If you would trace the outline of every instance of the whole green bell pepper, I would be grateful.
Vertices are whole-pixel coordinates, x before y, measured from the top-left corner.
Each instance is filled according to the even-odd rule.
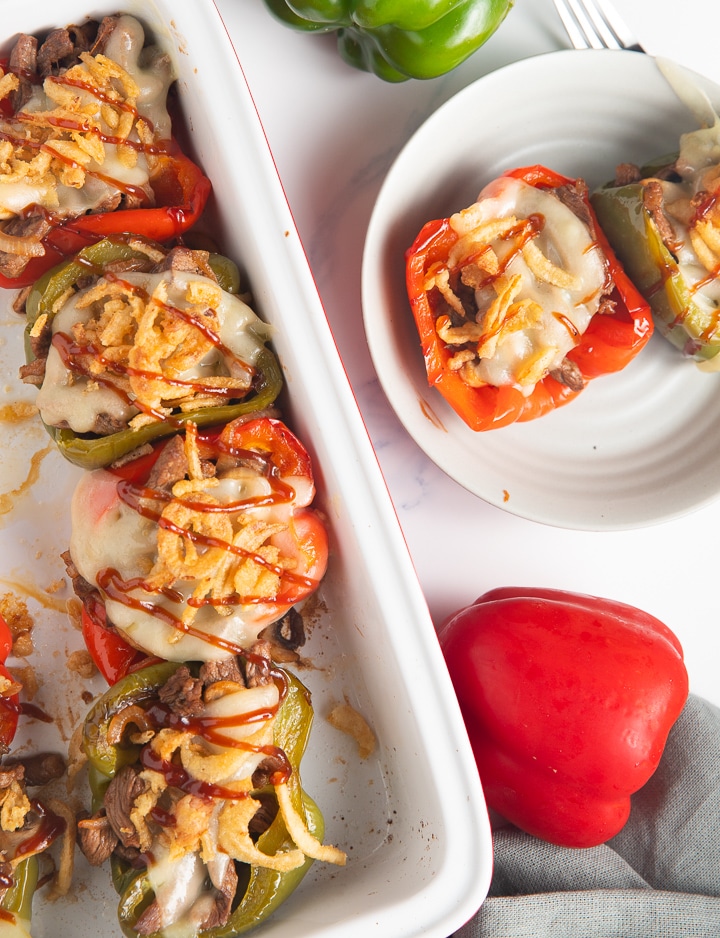
[[[349,65],[371,72],[389,82],[437,77],[454,69],[485,43],[498,28],[513,5],[513,0],[265,0],[269,10],[286,25],[308,32],[336,33],[340,55]]]
[[[138,760],[141,746],[128,743],[110,743],[108,735],[113,718],[125,708],[135,703],[144,709],[157,698],[157,692],[181,664],[163,662],[127,675],[110,688],[93,706],[84,723],[83,747],[89,761],[94,810],[101,806],[104,792],[113,776],[124,766]],[[313,711],[309,692],[295,676],[282,670],[288,688],[274,720],[273,742],[286,756],[292,771],[287,783],[294,809],[303,817],[311,834],[320,841],[325,831],[322,815],[315,803],[302,788],[298,766],[308,744],[313,718]],[[245,878],[239,876],[239,889],[243,889],[242,895],[236,898],[228,921],[224,925],[202,931],[203,938],[233,938],[253,928],[269,917],[299,884],[314,861],[310,857],[302,865],[290,871],[279,871],[257,866],[247,867]],[[112,882],[119,895],[118,916],[123,933],[131,938],[138,938],[134,924],[154,897],[148,873],[112,856]],[[257,847],[269,855],[290,850],[295,847],[279,811],[271,824],[258,839]],[[274,788],[268,786],[256,793],[270,798]]]
[[[63,456],[71,462],[85,469],[94,469],[107,466],[143,445],[177,432],[186,421],[201,427],[225,424],[240,416],[269,407],[280,392],[283,380],[279,364],[273,352],[265,346],[258,354],[256,365],[257,375],[251,392],[240,401],[183,411],[182,417],[154,421],[137,428],[128,428],[106,435],[78,434],[69,429],[45,425]],[[38,318],[44,314],[52,321],[58,301],[91,273],[100,274],[118,263],[133,263],[133,269],[147,271],[154,264],[136,244],[143,242],[160,251],[166,252],[160,245],[135,236],[120,236],[104,239],[83,249],[74,257],[54,267],[34,284],[25,302],[26,320],[26,359],[29,364],[35,357],[29,336]],[[222,289],[231,294],[238,293],[240,282],[238,267],[229,259],[218,254],[210,254],[209,263]]]

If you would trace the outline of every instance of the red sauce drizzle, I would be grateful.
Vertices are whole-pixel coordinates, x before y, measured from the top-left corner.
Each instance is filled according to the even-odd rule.
[[[218,745],[271,757],[277,766],[274,770],[272,778],[274,784],[285,783],[293,772],[285,751],[275,745],[259,745],[227,735],[222,729],[266,722],[274,717],[287,694],[288,685],[285,675],[280,671],[273,668],[268,660],[259,656],[243,652],[246,658],[254,660],[275,683],[279,692],[279,702],[271,708],[224,716],[210,716],[201,714],[192,716],[178,714],[157,699],[147,706],[146,713],[156,732],[165,728],[192,733]],[[144,767],[161,773],[169,785],[206,800],[213,799],[237,800],[248,797],[247,792],[196,779],[181,765],[164,759],[150,746],[144,746],[139,759]]]
[[[21,842],[16,851],[17,857],[41,852],[49,847],[66,829],[66,821],[48,809],[38,801],[31,802],[34,811],[41,818],[41,822],[32,836]]]
[[[174,387],[184,387],[193,392],[221,400],[238,399],[248,393],[236,388],[224,388],[207,385],[201,381],[167,377],[164,373],[135,368],[108,359],[95,344],[81,344],[65,333],[57,332],[51,341],[67,370],[73,374],[88,378],[110,389],[127,404],[135,407],[145,414],[157,420],[167,421],[176,426],[183,426],[185,419],[169,416],[138,401],[114,381],[112,377],[139,377],[148,380],[157,380]],[[246,371],[251,384],[255,369],[242,360],[223,343],[218,334],[205,323],[197,319],[188,312],[172,305],[155,300],[168,314],[182,320],[194,328],[223,355],[224,359],[233,361],[237,370],[238,366]],[[121,283],[124,288],[147,301],[150,297],[143,287],[107,272],[103,275],[106,280]],[[97,376],[83,359],[92,358],[106,369],[107,374]],[[95,266],[87,263],[91,269]]]
[[[574,341],[578,340],[581,333],[572,321],[563,313],[556,311],[553,314],[554,318],[564,326]]]
[[[66,119],[46,115],[40,118],[32,112],[22,111],[9,117],[21,124],[31,124],[40,121],[73,132],[92,133],[104,143],[127,146],[138,152],[148,155],[161,155],[168,152],[167,143],[159,142],[150,144],[106,134],[93,127],[86,121]],[[140,112],[126,101],[118,101],[91,84],[64,76],[49,76],[49,80],[57,84],[79,89],[95,97],[98,101],[112,106],[133,116],[134,122],[141,118]],[[51,143],[43,143],[4,131],[0,135],[0,139],[8,140],[17,148],[26,147],[50,153],[52,157],[72,168],[77,168],[80,164],[55,150]],[[139,199],[141,204],[150,205],[151,201],[146,190],[140,187],[120,182],[120,180],[97,171],[93,171],[83,167],[87,175],[100,180],[110,187]],[[152,121],[142,118],[152,132]],[[37,83],[37,76],[29,76]]]
[[[140,116],[139,111],[133,106],[126,101],[119,101],[108,95],[95,86],[82,81],[78,79],[71,79],[64,75],[59,75],[55,76],[50,76],[50,80],[55,83],[77,88],[90,94],[102,102],[110,105],[133,115],[136,121]],[[144,118],[151,130],[153,127],[152,123]]]

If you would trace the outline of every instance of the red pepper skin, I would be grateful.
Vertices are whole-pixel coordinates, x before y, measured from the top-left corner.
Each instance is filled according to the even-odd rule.
[[[0,273],[0,288],[15,289],[33,284],[45,273],[64,259],[77,253],[90,244],[97,242],[110,235],[129,233],[142,236],[161,243],[176,238],[197,222],[203,211],[211,190],[211,184],[200,168],[183,153],[175,141],[170,141],[162,170],[151,179],[158,206],[151,208],[140,208],[88,214],[66,220],[56,219],[54,226],[43,241],[45,254],[30,261],[19,276],[10,278]]]
[[[118,632],[107,626],[104,604],[99,600],[93,601],[88,597],[81,613],[82,633],[86,647],[96,666],[108,684],[112,686],[130,673],[159,662],[160,659],[149,656],[127,643]]]
[[[19,698],[17,694],[6,696],[0,694],[0,754],[7,751],[16,733],[20,709]],[[12,650],[12,633],[4,617],[0,614],[0,677],[14,683],[14,679],[5,666],[6,659]]]
[[[457,237],[447,218],[426,222],[406,254],[406,288],[419,335],[430,387],[436,388],[468,426],[475,431],[483,431],[538,418],[575,398],[579,394],[548,375],[537,384],[528,397],[512,386],[472,388],[447,366],[452,354],[435,330],[435,317],[428,294],[424,288],[426,273],[433,264],[445,261]],[[595,228],[596,238],[606,257],[614,286],[612,297],[616,304],[613,314],[595,315],[576,346],[566,356],[576,363],[586,381],[621,370],[642,350],[652,336],[653,324],[648,304],[626,275],[602,231],[588,201],[587,207]],[[552,189],[575,181],[543,166],[535,165],[509,171],[503,175],[520,179],[538,188]]]
[[[282,585],[276,598],[246,597],[243,602],[260,609],[270,622],[280,618],[288,609],[312,593],[324,575],[328,562],[329,546],[327,530],[321,514],[308,504],[314,494],[313,467],[311,457],[301,442],[281,420],[264,416],[246,419],[240,418],[220,427],[204,428],[197,433],[197,447],[202,459],[214,460],[226,452],[241,458],[262,457],[267,463],[266,474],[280,476],[287,487],[283,496],[288,507],[287,531],[275,534],[273,542],[288,562],[289,570],[282,575]],[[99,671],[111,687],[127,675],[162,660],[135,647],[107,619],[104,595],[98,590],[82,596],[82,632],[86,647]],[[121,482],[144,488],[155,463],[168,443],[167,439],[155,443],[151,451],[118,467],[105,470]],[[86,509],[95,520],[110,509],[106,503],[90,503]],[[114,499],[119,503],[120,496],[114,493]]]
[[[669,732],[688,698],[688,678],[681,646],[675,635],[658,619],[625,603],[553,589],[504,588],[491,591],[449,618],[439,630],[440,642],[471,740],[488,805],[513,824],[532,835],[558,845],[581,848],[602,844],[620,831],[629,817],[632,793],[640,789],[657,769]]]

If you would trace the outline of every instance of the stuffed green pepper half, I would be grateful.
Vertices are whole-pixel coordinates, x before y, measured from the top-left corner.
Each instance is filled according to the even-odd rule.
[[[680,136],[678,152],[641,167],[627,162],[617,166],[615,180],[593,194],[591,201],[601,226],[627,273],[651,305],[658,332],[663,335],[687,357],[696,360],[705,371],[720,370],[720,175],[720,122],[708,112],[713,124]]]
[[[235,264],[223,256],[181,246],[168,249],[138,236],[117,236],[91,245],[41,278],[25,297],[27,363],[21,370],[22,379],[39,387],[36,401],[41,417],[65,458],[87,469],[110,465],[149,442],[175,433],[190,421],[199,426],[223,423],[249,412],[262,410],[273,403],[283,383],[277,358],[267,346],[271,331],[239,294],[240,275]]]
[[[114,885],[120,897],[117,913],[125,936],[174,934],[227,938],[240,935],[264,921],[293,892],[314,860],[344,865],[345,853],[322,842],[324,827],[320,811],[303,789],[298,768],[307,744],[313,713],[309,692],[292,674],[276,667],[260,653],[203,665],[160,663],[123,677],[93,706],[84,725],[84,748],[89,760],[95,805],[92,816],[79,822],[79,843],[86,857],[97,866],[110,860]]]

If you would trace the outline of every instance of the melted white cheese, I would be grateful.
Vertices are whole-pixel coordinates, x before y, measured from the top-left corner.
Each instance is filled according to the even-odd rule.
[[[148,866],[148,881],[161,911],[162,923],[162,933],[165,938],[197,938],[197,926],[190,914],[193,907],[203,893],[203,886],[206,873],[205,866],[197,853],[187,853],[177,857],[171,857],[169,853],[160,843],[153,846],[153,861]]]
[[[16,915],[13,922],[0,920],[0,938],[32,938],[30,928],[31,923],[26,919]]]
[[[80,189],[57,183],[49,173],[33,184],[23,181],[7,181],[0,173],[0,218],[19,214],[29,206],[37,204],[54,213],[62,216],[83,214],[94,210],[124,186],[147,187],[150,176],[147,159],[140,150],[135,166],[128,166],[119,158],[117,144],[108,141],[104,148],[104,161],[100,164],[93,159],[86,166],[88,173],[99,173],[109,181],[88,175]],[[167,59],[162,60],[164,67],[159,67],[154,47],[144,48],[145,36],[140,21],[128,15],[122,15],[108,40],[104,55],[116,62],[131,76],[140,89],[136,105],[140,115],[152,124],[156,142],[167,140],[171,137],[171,122],[166,105],[168,89],[174,78]],[[101,103],[89,92],[74,88],[83,106],[98,105],[90,116],[103,134],[113,137],[113,129],[103,120]],[[32,95],[23,110],[30,113],[51,110],[56,106],[46,95],[42,85],[34,85]],[[22,137],[22,125],[18,124],[18,135]],[[138,141],[134,130],[129,139]],[[117,180],[121,186],[112,185],[111,180]]]
[[[82,377],[73,376],[66,368],[58,351],[51,346],[48,355],[44,380],[35,400],[43,421],[49,426],[68,427],[77,433],[93,432],[99,414],[106,414],[127,422],[139,411],[111,388]],[[222,343],[238,359],[253,367],[272,330],[238,296],[222,291],[220,302],[216,309],[219,323],[219,337]],[[192,307],[186,298],[189,283],[194,282],[212,284],[209,279],[197,274],[171,270],[153,274],[131,272],[123,275],[124,279],[150,294],[154,292],[161,281],[167,283],[167,303],[182,311]],[[77,309],[83,294],[80,290],[53,317],[52,332],[71,335],[74,323],[86,323],[92,314],[92,309]],[[200,366],[176,376],[183,380],[200,380],[210,374],[226,374],[221,354],[214,348]]]
[[[81,477],[72,499],[70,553],[80,574],[93,585],[98,586],[98,574],[105,569],[116,569],[123,580],[147,577],[156,559],[157,543],[157,525],[120,501],[117,491],[118,478],[106,470],[96,470]],[[131,644],[161,658],[178,661],[199,660],[215,660],[227,657],[228,651],[216,645],[219,638],[245,648],[250,647],[259,633],[275,616],[269,616],[262,603],[223,608],[230,615],[221,615],[211,605],[201,606],[192,625],[211,640],[180,633],[176,627],[141,609],[135,609],[119,601],[106,599],[107,616]],[[210,490],[220,500],[232,500],[270,493],[269,481],[254,473],[248,473],[241,478],[223,482],[222,494],[217,487]],[[152,603],[169,611],[179,619],[185,606],[161,595],[134,589],[129,595],[136,600]],[[179,582],[175,587],[186,599],[192,595],[196,582]],[[272,507],[253,508],[253,516],[265,520],[274,519]]]
[[[579,285],[576,289],[561,288],[536,277],[520,252],[511,260],[506,269],[508,275],[522,275],[522,287],[515,300],[532,299],[542,307],[543,315],[537,323],[507,335],[501,339],[493,356],[480,361],[477,371],[478,378],[494,386],[515,385],[525,363],[548,350],[555,352],[546,370],[556,369],[577,341],[562,319],[571,323],[578,334],[584,333],[592,317],[598,309],[606,274],[605,260],[584,223],[553,194],[511,177],[499,177],[483,189],[474,206],[450,219],[453,227],[462,237],[479,224],[515,216],[519,221],[535,215],[544,217],[544,226],[534,242],[551,262],[576,277]],[[498,238],[490,242],[501,261],[509,252],[508,242]],[[479,308],[488,308],[488,295],[479,291],[476,295]],[[522,387],[529,394],[533,387]]]

